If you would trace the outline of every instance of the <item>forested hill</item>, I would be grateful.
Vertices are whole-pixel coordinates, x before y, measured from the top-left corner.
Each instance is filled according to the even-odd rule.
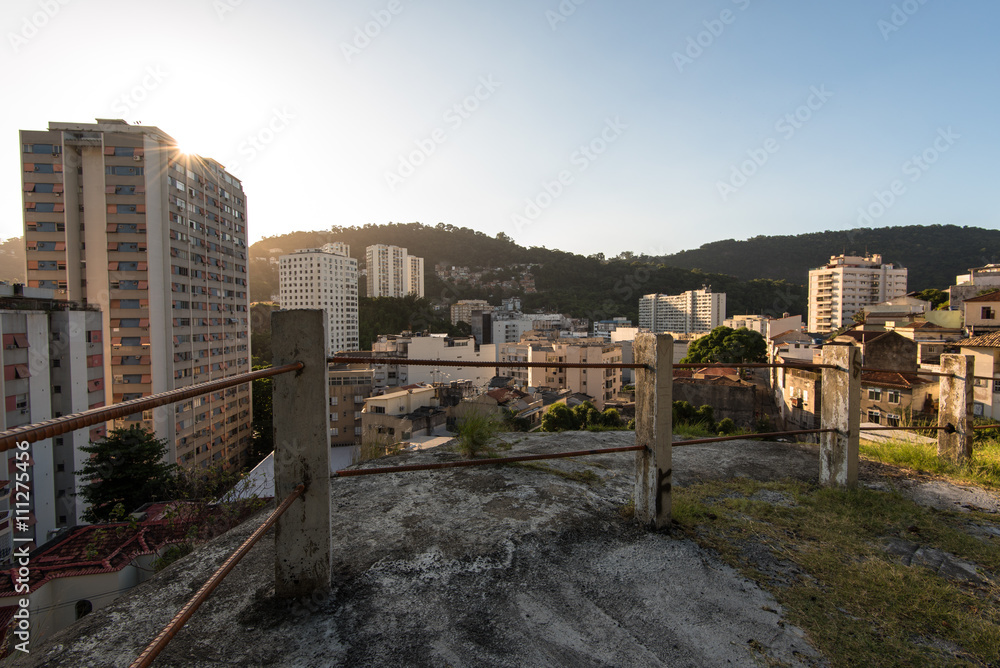
[[[627,253],[609,260],[599,255],[587,257],[552,249],[520,247],[502,233],[494,237],[469,229],[440,224],[434,227],[411,223],[333,229],[329,231],[299,232],[264,239],[250,246],[251,301],[265,300],[278,291],[277,268],[269,259],[301,248],[312,248],[336,241],[349,243],[353,257],[363,266],[365,246],[381,243],[406,247],[408,252],[425,259],[425,295],[431,301],[452,303],[459,299],[488,299],[496,305],[502,297],[521,296],[525,310],[548,310],[596,320],[625,316],[637,323],[639,298],[644,294],[659,292],[673,294],[710,285],[714,291],[727,292],[728,313],[765,313],[779,316],[785,311],[804,314],[806,305],[803,281],[794,284],[783,281],[759,280],[744,281],[721,273],[712,274],[667,266],[651,258],[637,258]],[[503,280],[532,274],[537,292],[498,287],[488,288],[437,279],[433,267],[439,263],[478,270],[489,269],[490,279]]]
[[[726,272],[742,279],[767,278],[802,284],[807,281],[808,271],[826,263],[831,255],[876,253],[881,254],[884,261],[908,268],[908,290],[918,291],[928,288],[944,289],[953,284],[956,275],[967,273],[968,269],[1000,261],[1000,230],[948,225],[931,225],[859,229],[778,236],[758,236],[744,241],[726,240],[706,244],[695,250],[684,251],[659,259],[670,266],[714,272]]]

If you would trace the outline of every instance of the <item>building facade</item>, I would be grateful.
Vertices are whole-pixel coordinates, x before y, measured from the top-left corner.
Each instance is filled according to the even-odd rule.
[[[862,256],[832,256],[828,264],[809,272],[808,332],[827,333],[852,323],[852,317],[868,305],[876,305],[907,294],[907,269],[884,263],[880,254]]]
[[[489,311],[495,309],[485,300],[459,300],[450,306],[451,316],[451,323],[456,326],[459,322],[472,323],[472,313],[475,311]]]
[[[104,378],[111,380],[110,402],[119,402],[250,371],[246,198],[239,181],[213,160],[180,152],[174,139],[156,127],[131,125],[121,120],[98,119],[97,123],[50,123],[47,131],[21,131],[24,220],[29,286],[56,289],[56,296],[102,309]],[[220,465],[229,469],[244,464],[251,437],[250,383],[117,421],[115,427],[139,423],[169,443],[169,458],[186,468]]]
[[[411,293],[419,297],[424,297],[423,258],[409,255],[406,248],[381,244],[366,247],[367,297],[403,297]]]
[[[726,312],[726,293],[712,293],[709,287],[696,290],[688,291],[679,295],[649,294],[642,297],[639,304],[639,327],[647,331],[658,332],[668,332],[686,334],[708,332],[722,325]]]
[[[17,286],[0,286],[0,330],[4,373],[0,385],[5,401],[2,429],[8,429],[104,406],[108,388],[104,378],[102,317],[98,310],[52,299],[55,291]],[[86,506],[78,493],[76,471],[81,469],[89,456],[79,448],[104,437],[104,425],[31,442],[29,451],[31,466],[18,468],[17,448],[4,453],[6,475],[0,489],[0,564],[9,558],[12,546],[15,496],[11,483],[22,470],[30,475],[29,518],[27,531],[18,530],[18,538],[28,538],[40,546],[58,529],[81,523]]]
[[[349,246],[342,243],[334,243],[315,249],[301,249],[279,258],[279,302],[282,309],[320,309],[324,311],[327,322],[327,353],[332,355],[340,351],[355,351],[359,349],[358,292],[358,272],[357,261],[350,257]]]
[[[329,440],[331,448],[358,445],[362,439],[362,417],[361,413],[365,400],[371,396],[374,388],[373,369],[360,365],[330,364],[328,373],[329,393]]]

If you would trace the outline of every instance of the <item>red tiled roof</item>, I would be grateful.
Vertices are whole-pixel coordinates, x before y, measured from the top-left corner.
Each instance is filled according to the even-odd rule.
[[[528,396],[527,394],[511,388],[498,388],[485,393],[496,401],[499,404],[503,404],[513,400],[515,401]]]
[[[29,585],[31,593],[47,582],[57,578],[119,571],[139,556],[158,552],[167,545],[185,541],[192,524],[202,528],[208,525],[214,525],[213,518],[221,512],[215,506],[206,512],[184,513],[164,520],[166,508],[176,504],[155,504],[146,511],[157,518],[133,524],[126,522],[79,526],[72,529],[58,542],[50,543],[30,553],[31,567]],[[0,597],[13,596],[17,575],[16,565],[7,570],[0,571]],[[184,507],[193,507],[185,501]]]
[[[866,371],[862,373],[861,382],[864,385],[871,385],[907,389],[911,389],[914,387],[931,383],[935,381],[928,378],[922,377],[915,373]]]
[[[976,336],[958,341],[955,345],[962,347],[1000,347],[1000,331],[995,331],[987,334]]]
[[[962,300],[963,303],[974,302],[996,302],[1000,301],[1000,290],[993,290],[995,291]]]

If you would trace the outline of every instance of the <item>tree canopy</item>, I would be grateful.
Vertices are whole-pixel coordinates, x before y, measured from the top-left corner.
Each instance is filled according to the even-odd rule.
[[[761,362],[766,359],[767,347],[762,335],[745,327],[735,330],[724,325],[714,329],[707,335],[693,341],[689,346],[687,354],[680,363],[746,363]]]
[[[103,440],[80,447],[91,457],[76,474],[84,484],[78,493],[90,505],[83,518],[89,522],[109,521],[116,505],[120,503],[129,513],[147,502],[169,500],[176,489],[177,465],[165,463],[168,443],[138,425],[111,430]]]

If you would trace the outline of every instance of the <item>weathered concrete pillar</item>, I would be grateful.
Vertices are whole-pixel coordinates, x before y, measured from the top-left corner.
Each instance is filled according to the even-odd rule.
[[[857,484],[859,452],[860,396],[861,360],[859,347],[852,345],[828,345],[823,348],[822,358],[823,364],[835,365],[836,369],[822,369],[821,406],[821,428],[837,430],[820,435],[820,484],[828,486],[853,487]]]
[[[275,376],[273,384],[274,464],[275,499],[279,504],[301,482],[306,490],[277,521],[275,527],[276,560],[275,565],[275,591],[277,596],[296,597],[330,589],[332,556],[330,475],[330,456],[328,430],[328,366],[326,360],[326,319],[322,310],[274,311],[271,316],[273,362],[275,366],[301,361],[306,365],[301,371]]]
[[[958,463],[972,458],[974,387],[974,357],[954,354],[943,354],[941,358],[941,370],[944,375],[940,376],[939,395],[939,417],[938,426],[947,428],[938,431],[938,457]]]
[[[673,338],[666,334],[639,333],[634,343],[635,362],[651,368],[636,369],[636,445],[645,445],[645,450],[636,452],[635,515],[640,523],[652,529],[660,529],[669,526],[671,518],[672,448],[672,386]]]

